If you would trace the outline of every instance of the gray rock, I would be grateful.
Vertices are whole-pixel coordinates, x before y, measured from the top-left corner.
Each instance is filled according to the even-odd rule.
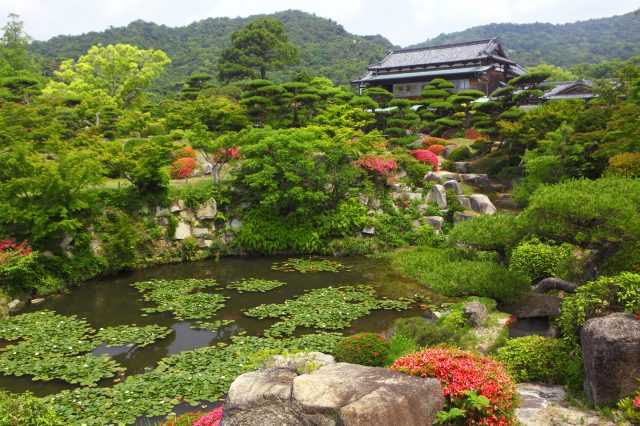
[[[184,219],[186,219],[186,221],[191,221],[196,218],[192,210],[193,209],[187,208],[185,208],[185,209],[179,212],[180,217]]]
[[[460,180],[470,185],[489,189],[493,189],[489,179],[486,174],[460,174]]]
[[[483,304],[477,301],[473,301],[466,304],[464,308],[464,316],[468,323],[474,327],[479,327],[483,325],[489,313],[487,307]]]
[[[360,204],[367,206],[369,202],[369,198],[365,195],[363,193],[359,193],[357,197]]]
[[[453,217],[453,221],[454,225],[459,222],[469,220],[477,216],[478,214],[474,212],[469,212],[467,211],[463,212],[455,211]]]
[[[455,145],[447,145],[444,147],[444,151],[443,154],[445,158],[449,158],[448,157],[453,150],[457,148],[457,146]]]
[[[203,176],[203,171],[199,169],[194,169],[191,174],[191,177],[196,177]]]
[[[64,250],[68,250],[74,240],[73,236],[69,235],[70,234],[65,234],[63,237],[63,238],[60,243],[60,247]]]
[[[185,205],[183,200],[177,200],[172,203],[169,209],[170,212],[172,213],[176,213],[180,212],[184,209]]]
[[[434,172],[429,171],[424,177],[424,181],[440,183],[441,180],[439,175],[438,175]]]
[[[264,361],[264,368],[283,368],[295,371],[298,374],[305,374],[310,373],[324,366],[336,364],[335,358],[333,356],[319,352],[306,352],[287,356],[277,355],[271,357]]]
[[[443,209],[447,207],[447,200],[445,188],[442,185],[436,184],[431,189],[427,195],[426,200],[429,203],[436,203],[439,208]]]
[[[422,224],[420,221],[420,220],[417,219],[412,222],[412,229],[416,230],[421,228]]]
[[[435,230],[441,230],[444,223],[444,218],[439,216],[427,216],[422,218],[425,224],[431,225]]]
[[[192,228],[192,235],[197,238],[205,238],[210,236],[211,234],[210,230],[207,228],[199,227],[196,227]]]
[[[492,215],[496,213],[496,209],[495,207],[487,196],[483,194],[473,194],[469,197],[470,199],[471,209],[479,213],[485,214]]]
[[[98,256],[100,255],[102,250],[101,241],[98,237],[94,238],[90,241],[90,247],[94,256]]]
[[[503,310],[514,315],[518,318],[551,317],[557,316],[561,314],[562,299],[556,296],[545,294],[531,293],[518,300],[505,305]]]
[[[238,219],[237,218],[233,218],[230,223],[230,227],[235,231],[239,230],[242,226],[242,222]]]
[[[215,219],[217,212],[217,204],[215,200],[211,199],[204,205],[199,207],[195,215],[198,220],[211,220]]]
[[[458,202],[459,202],[461,206],[467,210],[471,210],[471,203],[469,197],[461,195],[460,195],[456,198],[458,198]]]
[[[458,196],[463,195],[463,191],[461,186],[460,183],[454,180],[448,180],[450,181],[446,181],[443,185],[446,190],[452,189]]]
[[[470,162],[454,162],[453,165],[453,170],[456,172],[460,173],[464,173],[468,172],[470,166]]]
[[[192,236],[191,230],[191,226],[187,223],[182,221],[180,221],[177,226],[174,235],[174,239],[177,240],[183,240],[188,237]]]
[[[157,218],[162,217],[169,216],[169,209],[165,208],[162,208],[158,206],[156,208],[155,217]]]
[[[7,305],[10,312],[15,312],[21,309],[25,306],[25,302],[19,299],[15,299],[10,302]]]
[[[640,377],[640,321],[633,314],[615,313],[605,317],[595,318],[586,321],[581,332],[581,343],[583,352],[585,371],[585,394],[590,401],[597,405],[612,404],[623,398],[632,395],[638,386],[637,378]]]
[[[371,208],[374,209],[379,209],[381,206],[381,200],[378,198],[372,198],[369,203]]]
[[[31,299],[31,304],[36,305],[34,304],[39,304],[45,301],[45,298],[33,298],[35,299]]]
[[[295,370],[288,361],[283,360],[284,368],[271,368],[241,375],[231,384],[221,424],[225,426],[264,426],[341,425],[345,426],[378,425],[390,424],[408,426],[431,425],[436,414],[444,404],[440,382],[434,379],[426,379],[410,376],[384,369],[343,363],[329,363],[308,374],[298,375],[299,365],[294,362]]]
[[[213,165],[209,162],[204,162],[203,167],[203,173],[206,175],[208,175],[212,173],[213,169]]]
[[[439,171],[433,173],[437,176],[438,176],[441,182],[445,182],[449,180],[453,180],[460,181],[460,174],[452,172],[446,171]]]
[[[424,196],[420,193],[414,192],[410,192],[405,195],[409,198],[408,199],[416,201],[421,201],[423,197]]]
[[[366,226],[368,227],[363,227],[361,231],[363,234],[370,235],[375,235],[375,227],[371,226]]]
[[[403,178],[407,176],[407,172],[403,169],[399,169],[397,173],[395,174],[395,178],[398,179]]]

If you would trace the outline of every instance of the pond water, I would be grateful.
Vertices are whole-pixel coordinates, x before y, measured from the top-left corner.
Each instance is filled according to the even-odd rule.
[[[230,336],[241,333],[260,335],[265,328],[275,323],[274,319],[259,320],[245,316],[241,310],[267,303],[280,303],[298,296],[311,289],[349,284],[365,284],[373,286],[381,297],[397,298],[418,296],[422,301],[414,303],[411,308],[403,311],[378,310],[353,322],[352,327],[340,331],[347,335],[362,331],[386,332],[396,318],[420,315],[419,303],[438,304],[445,301],[442,297],[427,291],[416,282],[394,272],[386,260],[362,258],[347,258],[339,259],[347,268],[338,272],[324,272],[306,273],[277,271],[270,269],[274,262],[284,260],[279,258],[225,258],[218,261],[211,260],[155,267],[92,280],[64,294],[48,297],[42,304],[27,307],[23,312],[31,312],[43,309],[51,310],[63,315],[75,315],[86,320],[95,328],[134,324],[139,326],[154,324],[170,327],[175,332],[147,347],[99,347],[94,350],[95,355],[108,354],[127,369],[126,375],[138,374],[153,368],[161,358],[181,352],[230,340]],[[282,281],[288,284],[262,294],[215,288],[204,290],[223,294],[229,297],[224,308],[218,312],[212,320],[235,320],[230,324],[215,332],[190,328],[196,321],[178,321],[168,313],[143,314],[141,308],[154,306],[150,303],[143,301],[141,295],[131,284],[135,282],[156,279],[182,279],[186,278],[213,278],[223,287],[230,282],[248,278],[257,278]],[[57,379],[49,382],[32,381],[30,377],[0,376],[0,387],[13,392],[32,391],[39,397],[75,387]],[[98,386],[113,385],[113,380],[103,380]],[[297,329],[298,334],[315,331]]]

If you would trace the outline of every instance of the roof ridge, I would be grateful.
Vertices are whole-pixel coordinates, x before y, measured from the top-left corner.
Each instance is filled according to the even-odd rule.
[[[498,38],[493,38],[489,39],[471,41],[450,44],[433,46],[429,46],[413,48],[406,48],[394,50],[389,51],[390,54],[394,53],[409,52],[423,50],[429,50],[445,48],[454,47],[464,46],[478,44],[487,44],[492,41],[496,40]]]

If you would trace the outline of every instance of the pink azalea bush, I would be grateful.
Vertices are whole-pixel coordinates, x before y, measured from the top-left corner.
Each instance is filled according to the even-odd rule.
[[[223,406],[221,406],[207,413],[195,412],[187,413],[169,420],[162,421],[159,426],[219,426],[222,418],[223,410]]]
[[[360,167],[368,171],[376,173],[385,176],[387,176],[397,169],[397,163],[392,159],[386,159],[380,156],[367,155],[353,162],[356,167]]]
[[[429,150],[421,149],[410,151],[410,154],[414,156],[415,159],[423,163],[429,163],[433,167],[434,171],[438,171],[439,162],[436,154]]]

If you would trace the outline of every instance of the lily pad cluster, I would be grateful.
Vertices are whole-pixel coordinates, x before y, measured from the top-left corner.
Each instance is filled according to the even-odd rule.
[[[265,331],[265,335],[273,337],[293,334],[297,327],[303,327],[330,330],[336,330],[349,327],[352,321],[365,316],[377,309],[396,310],[400,311],[409,308],[413,300],[404,298],[396,300],[384,299],[377,299],[375,290],[371,286],[359,285],[355,286],[332,287],[315,289],[303,295],[280,304],[266,304],[243,311],[245,315],[261,319],[268,318],[278,318],[282,321],[276,323]]]
[[[283,282],[276,280],[269,280],[253,278],[232,282],[227,285],[227,289],[234,289],[241,293],[244,292],[266,292],[285,285],[287,284]]]
[[[286,261],[282,262],[275,262],[270,269],[288,272],[298,272],[302,273],[317,272],[337,272],[345,268],[344,265],[334,260],[317,258],[290,258]]]
[[[87,322],[74,316],[63,316],[47,310],[19,315],[0,322],[0,337],[10,341],[23,339],[17,343],[0,348],[0,373],[7,375],[32,375],[34,380],[48,381],[54,379],[60,379],[70,383],[91,386],[102,379],[111,377],[125,370],[118,363],[106,356],[95,356],[85,353],[92,351],[97,345],[92,336],[94,331]]]
[[[157,307],[142,308],[146,313],[163,312],[171,312],[174,317],[179,320],[204,319],[213,317],[215,313],[225,306],[226,297],[216,293],[206,293],[199,290],[217,286],[217,281],[210,279],[185,279],[181,280],[155,280],[132,283],[143,295],[144,300],[155,303]]]
[[[216,331],[222,328],[235,322],[234,320],[216,320],[214,321],[199,321],[194,325],[190,327],[193,329],[205,329],[211,331]]]
[[[167,336],[173,332],[170,328],[157,325],[138,326],[132,325],[123,325],[114,327],[102,328],[97,332],[94,341],[109,346],[134,346],[143,347],[153,343],[158,340]]]
[[[86,424],[87,426],[109,424],[133,424],[138,416],[158,416],[167,415],[172,409],[174,405],[185,401],[193,405],[205,400],[215,400],[225,393],[234,379],[245,372],[257,369],[266,358],[276,353],[285,352],[316,351],[331,352],[342,336],[335,333],[326,333],[283,339],[262,338],[253,336],[234,336],[230,345],[223,347],[206,347],[173,355],[160,361],[157,368],[149,372],[128,377],[125,381],[108,388],[81,388],[45,397],[44,401],[51,406],[65,424]]]

